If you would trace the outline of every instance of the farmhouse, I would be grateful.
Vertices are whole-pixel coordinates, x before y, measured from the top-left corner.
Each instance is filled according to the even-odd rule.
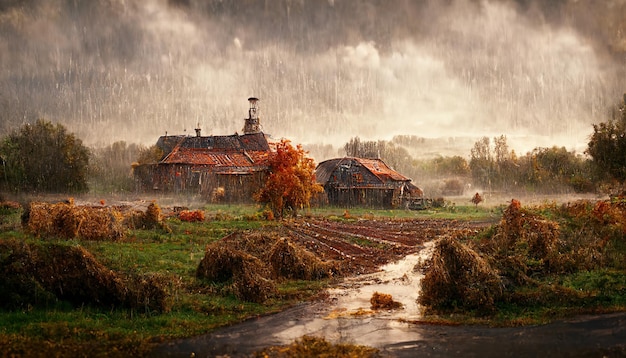
[[[389,168],[381,159],[369,159],[349,157],[326,160],[320,163],[316,169],[316,180],[324,189],[328,203],[332,205],[353,207],[358,206],[385,208],[395,208],[407,206],[414,201],[423,199],[423,191],[412,183],[410,179]]]
[[[134,174],[140,190],[150,190],[178,193],[182,192],[199,194],[214,202],[250,202],[255,192],[263,185],[269,169],[268,162],[273,146],[261,129],[258,114],[258,98],[249,98],[250,105],[249,116],[245,120],[243,134],[237,134],[221,136],[201,136],[201,130],[197,127],[195,136],[161,136],[155,145],[164,153],[160,160],[156,163],[138,165],[134,167]]]

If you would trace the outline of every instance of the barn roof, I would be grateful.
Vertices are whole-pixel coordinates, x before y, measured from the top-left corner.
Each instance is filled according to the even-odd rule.
[[[226,136],[209,136],[205,137],[197,136],[164,136],[159,138],[157,144],[166,154],[159,164],[182,164],[198,166],[210,166],[219,171],[232,170],[236,172],[242,172],[266,169],[271,150],[265,134],[261,133],[239,135],[237,134]]]
[[[317,182],[323,185],[327,183],[336,169],[342,165],[350,166],[355,165],[363,168],[371,173],[384,183],[391,181],[412,181],[408,178],[390,168],[380,159],[369,159],[353,157],[345,157],[343,158],[339,158],[331,159],[321,162],[316,169],[316,178]]]
[[[220,151],[195,148],[190,148],[176,147],[172,152],[161,161],[162,164],[179,164],[202,165],[222,167],[245,167],[266,166],[269,154],[268,152],[254,151],[249,152],[245,151]]]
[[[157,142],[157,146],[162,149],[164,153],[171,153],[176,147],[187,148],[192,148],[208,150],[234,150],[257,151],[269,151],[270,147],[265,133],[254,133],[252,134],[245,134],[241,135],[237,134],[222,136],[161,136]]]

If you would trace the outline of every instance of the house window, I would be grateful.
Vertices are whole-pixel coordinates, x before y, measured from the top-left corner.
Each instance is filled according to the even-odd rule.
[[[353,173],[352,176],[353,180],[360,183],[361,182],[363,181],[363,177],[361,173]]]

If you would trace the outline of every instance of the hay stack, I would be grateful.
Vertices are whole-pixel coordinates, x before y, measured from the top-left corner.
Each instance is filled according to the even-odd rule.
[[[331,263],[324,263],[311,253],[301,248],[290,242],[285,237],[275,243],[269,253],[269,261],[275,277],[282,277],[290,279],[299,279],[308,280],[319,279],[332,276],[335,269]]]
[[[127,298],[128,305],[132,308],[142,309],[147,313],[154,312],[161,313],[170,312],[173,305],[173,291],[183,285],[179,278],[174,277],[157,273],[148,273],[134,278],[130,284],[130,289]]]
[[[31,203],[29,211],[29,215],[27,223],[28,228],[31,233],[36,236],[51,236],[65,238],[75,238],[78,233],[78,220],[72,213],[73,203],[60,203],[56,204],[42,203]]]
[[[262,231],[255,231],[239,232],[228,236],[221,240],[222,243],[234,249],[248,253],[265,261],[271,249],[278,240],[280,240],[280,236],[275,231],[266,230]]]
[[[196,277],[216,282],[224,283],[232,280],[231,288],[234,294],[240,299],[253,302],[262,302],[273,295],[277,292],[275,284],[268,279],[269,272],[264,264],[257,258],[244,252],[229,247],[220,243],[215,243],[207,247],[204,258],[201,261],[196,271]]]
[[[261,303],[273,296],[278,292],[275,283],[262,275],[263,269],[262,264],[260,260],[256,259],[244,263],[239,270],[236,271],[233,277],[233,282],[232,289],[236,297],[242,300],[252,302]]]
[[[334,262],[327,263],[320,260],[313,254],[295,245],[285,238],[280,238],[276,232],[254,232],[232,233],[218,242],[207,246],[204,257],[201,261],[196,271],[196,277],[219,283],[227,283],[231,281],[230,289],[239,298],[247,301],[262,302],[276,293],[276,287],[273,279],[281,278],[311,280],[328,277],[339,272]]]
[[[395,309],[402,308],[402,303],[393,300],[392,295],[376,292],[375,291],[370,300],[372,310],[383,310],[381,309],[391,310]]]
[[[513,199],[511,203],[504,213],[496,238],[502,239],[506,245],[506,250],[510,251],[520,247],[524,247],[528,249],[528,254],[535,259],[543,259],[547,258],[557,250],[557,246],[559,234],[559,225],[555,222],[545,220],[525,210],[521,209],[519,201]]]
[[[454,309],[456,307],[461,307],[467,309],[477,309],[485,311],[495,310],[495,302],[503,296],[502,283],[498,273],[482,258],[473,250],[450,236],[441,240],[435,247],[431,264],[422,281],[422,288],[419,299],[419,303],[427,307],[442,310]]]
[[[8,305],[39,304],[51,303],[51,298],[68,301],[76,305],[91,304],[107,307],[124,305],[127,294],[127,288],[121,277],[101,264],[85,248],[53,244],[40,245],[19,243],[15,241],[4,241],[1,246],[8,251],[8,255],[2,257],[2,282],[0,286],[9,289],[13,285],[14,292],[7,292],[8,296],[3,296],[17,298],[21,295],[22,303],[9,300]],[[18,286],[15,281],[22,281]]]
[[[131,229],[142,229],[146,230],[155,229],[160,229],[166,232],[171,232],[171,230],[165,222],[159,205],[154,202],[152,202],[147,208],[145,212],[143,212],[136,210],[128,212],[124,218],[124,225]]]
[[[93,304],[106,307],[124,305],[127,294],[127,287],[122,277],[97,261],[93,255],[82,247],[65,246],[53,244],[41,247],[39,251],[40,256],[36,262],[34,273],[36,278],[46,290],[53,293],[59,298],[70,302],[76,305]]]
[[[87,240],[109,240],[113,241],[124,237],[123,218],[120,212],[111,208],[79,206],[74,206],[73,202],[67,203],[50,204],[46,203],[31,203],[28,212],[26,223],[28,230],[34,235],[39,237],[46,236],[63,238],[68,239],[79,238]]]
[[[531,281],[529,277],[537,273],[545,273],[558,270],[566,263],[559,253],[559,237],[560,233],[558,223],[544,219],[522,208],[519,201],[514,199],[504,213],[500,224],[496,227],[495,234],[491,238],[484,240],[479,249],[493,257],[492,264],[500,269],[501,273],[511,278],[515,283],[522,284]]]
[[[12,239],[8,240],[0,240],[0,298],[0,308],[7,309],[23,309],[29,306],[44,306],[55,301],[56,297],[45,289],[36,279],[33,273],[35,267],[36,253],[31,248],[31,246],[21,241]]]
[[[222,283],[232,279],[235,271],[240,268],[244,261],[244,257],[245,253],[231,248],[227,246],[214,243],[206,247],[205,254],[196,271],[196,277],[207,280]]]
[[[103,241],[119,240],[125,236],[125,231],[123,225],[123,217],[121,213],[115,209],[103,207],[75,207],[74,215],[78,218],[79,222],[78,229],[78,237],[86,240]]]
[[[80,246],[69,246],[57,244],[28,244],[15,240],[0,240],[0,297],[0,307],[12,309],[28,306],[45,306],[58,300],[68,301],[76,306],[91,305],[108,308],[115,307],[122,307],[144,309],[148,312],[168,312],[171,308],[172,291],[180,283],[171,277],[154,274],[145,275],[129,279],[109,269],[96,260],[92,254]]]

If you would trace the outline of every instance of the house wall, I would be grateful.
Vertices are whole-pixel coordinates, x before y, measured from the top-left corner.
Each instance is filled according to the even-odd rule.
[[[241,203],[254,202],[253,195],[261,188],[265,181],[266,171],[232,172],[217,172],[208,166],[197,166],[182,164],[156,164],[152,165],[143,165],[136,168],[134,172],[139,191],[152,191],[169,192],[177,194],[188,194],[199,195],[212,202]]]
[[[200,191],[201,195],[211,202],[246,203],[254,202],[254,194],[259,191],[265,182],[266,172],[254,172],[243,174],[231,174],[204,172],[201,177]]]
[[[325,192],[328,199],[328,204],[335,206],[346,207],[359,207],[382,208],[392,208],[396,207],[393,200],[396,190],[392,188],[347,188],[345,187],[339,188],[335,186],[325,186]]]

